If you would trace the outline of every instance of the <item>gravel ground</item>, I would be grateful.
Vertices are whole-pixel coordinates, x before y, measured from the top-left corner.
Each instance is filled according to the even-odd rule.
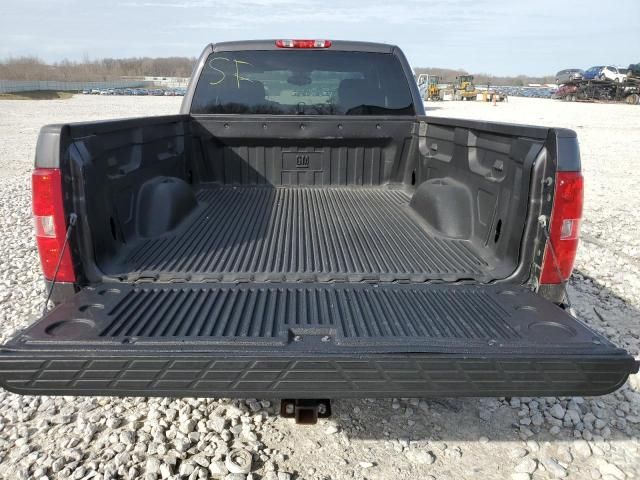
[[[247,400],[44,397],[17,396],[0,390],[0,477],[13,479],[114,479],[216,478],[239,479],[439,479],[504,478],[516,480],[556,478],[622,480],[640,478],[640,379],[636,375],[619,392],[599,398],[501,398],[428,400],[414,399],[335,401],[333,418],[313,426],[298,426],[275,415],[277,404],[258,400]],[[637,152],[640,145],[640,108],[626,105],[579,104],[515,98],[499,106],[470,102],[428,104],[429,114],[559,126],[576,129],[580,138],[586,184],[586,202],[581,248],[570,292],[580,318],[637,355],[640,349],[637,326],[640,319],[640,251]],[[4,340],[15,329],[30,323],[42,308],[43,289],[32,235],[29,189],[29,176],[38,128],[47,123],[173,113],[179,109],[180,99],[168,97],[77,97],[62,101],[0,101],[0,228],[0,339]]]

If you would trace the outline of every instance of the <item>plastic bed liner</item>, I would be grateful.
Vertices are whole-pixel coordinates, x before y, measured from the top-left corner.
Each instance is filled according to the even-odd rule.
[[[139,278],[234,281],[239,280],[271,281],[396,280],[424,281],[430,279],[453,281],[463,279],[486,281],[507,276],[511,271],[490,258],[483,258],[481,246],[472,245],[472,241],[448,238],[438,234],[409,206],[410,196],[402,190],[387,188],[232,186],[208,185],[197,191],[198,208],[174,230],[160,236],[145,239],[122,247],[117,257],[102,262],[101,267],[106,274],[131,280]]]
[[[6,388],[19,393],[202,396],[208,395],[257,396],[304,398],[366,396],[517,395],[597,395],[617,389],[637,367],[633,358],[590,330],[560,308],[521,287],[498,285],[354,284],[268,284],[181,283],[175,284],[105,284],[87,288],[12,339],[0,351],[0,383]]]

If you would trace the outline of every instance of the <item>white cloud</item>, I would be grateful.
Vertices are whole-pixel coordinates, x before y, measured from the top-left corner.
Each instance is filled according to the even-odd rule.
[[[565,66],[607,62],[620,63],[638,62],[636,46],[640,44],[640,0],[617,0],[615,9],[601,9],[601,0],[583,0],[578,10],[572,3],[553,0],[432,0],[428,2],[416,0],[325,0],[318,2],[283,0],[119,0],[111,3],[96,0],[23,0],[19,2],[4,2],[0,19],[0,52],[2,56],[21,54],[42,54],[44,59],[79,58],[87,51],[109,56],[159,55],[197,55],[205,44],[213,41],[289,37],[316,37],[387,42],[401,46],[415,65],[447,66],[504,73],[546,73],[556,71]],[[17,36],[26,33],[34,38]]]

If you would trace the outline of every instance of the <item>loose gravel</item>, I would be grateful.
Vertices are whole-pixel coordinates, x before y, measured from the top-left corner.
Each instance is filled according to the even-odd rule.
[[[334,416],[313,426],[299,426],[277,416],[278,403],[262,400],[77,397],[41,397],[19,396],[0,390],[0,477],[13,479],[228,479],[248,480],[329,479],[448,479],[497,478],[531,480],[558,478],[620,480],[640,478],[640,378],[634,376],[618,392],[598,398],[564,397],[527,398],[342,400],[333,404]],[[586,198],[581,250],[569,289],[576,313],[586,323],[637,355],[640,349],[638,326],[640,319],[640,202],[637,154],[640,143],[640,110],[638,106],[565,103],[545,100],[515,98],[495,107],[485,103],[465,102],[428,104],[429,114],[568,127],[579,132],[586,185]],[[29,180],[38,128],[48,123],[176,113],[180,98],[76,96],[64,101],[0,101],[0,340],[36,319],[42,308],[44,290],[32,235]]]

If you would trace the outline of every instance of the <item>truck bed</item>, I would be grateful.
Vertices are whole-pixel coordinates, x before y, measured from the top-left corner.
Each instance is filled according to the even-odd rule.
[[[83,238],[79,253],[88,281],[153,279],[159,281],[437,281],[450,282],[470,280],[485,283],[510,277],[518,269],[528,206],[532,167],[542,151],[547,132],[529,128],[499,128],[494,131],[475,130],[486,126],[437,120],[419,135],[415,130],[427,125],[405,120],[307,120],[302,131],[296,119],[266,119],[261,123],[242,119],[171,117],[76,126],[71,131],[78,153],[73,166],[84,174],[77,210],[91,211],[77,229]],[[339,126],[343,138],[333,138]]]
[[[486,257],[470,241],[447,238],[434,232],[409,206],[410,196],[400,189],[378,187],[368,188],[337,188],[246,186],[225,186],[210,184],[201,186],[196,194],[199,206],[179,229],[126,247],[118,258],[102,266],[108,274],[148,277],[193,278],[235,281],[239,279],[299,281],[304,280],[370,280],[487,279],[495,275],[496,262]]]

